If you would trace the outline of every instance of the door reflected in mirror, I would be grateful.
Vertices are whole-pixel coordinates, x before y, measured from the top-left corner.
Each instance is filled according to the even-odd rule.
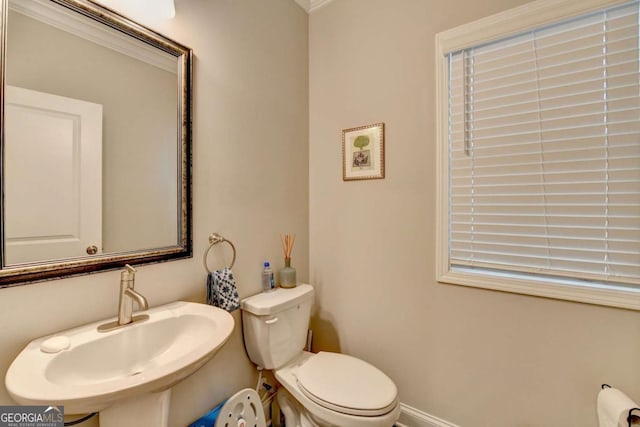
[[[24,265],[69,262],[80,265],[83,259],[125,259],[129,253],[145,262],[145,252],[155,253],[150,260],[157,260],[157,252],[166,249],[172,254],[190,255],[188,161],[190,137],[190,50],[85,0],[9,0],[6,8],[5,59],[3,187],[5,192],[3,226],[3,270]]]

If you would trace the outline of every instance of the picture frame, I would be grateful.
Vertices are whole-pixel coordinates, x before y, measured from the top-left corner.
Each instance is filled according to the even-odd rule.
[[[359,180],[382,179],[385,177],[385,146],[384,123],[377,123],[375,124],[361,126],[343,130],[342,132],[343,176],[343,181]]]

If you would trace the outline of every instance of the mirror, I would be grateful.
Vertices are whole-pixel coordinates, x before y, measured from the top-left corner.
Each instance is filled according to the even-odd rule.
[[[120,267],[126,264],[142,264],[192,256],[191,227],[191,50],[89,0],[0,0],[2,4],[2,189],[0,233],[2,237],[0,287]]]

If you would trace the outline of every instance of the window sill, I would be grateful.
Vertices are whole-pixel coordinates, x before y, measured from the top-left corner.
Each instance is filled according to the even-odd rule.
[[[635,310],[640,310],[640,289],[599,283],[558,279],[537,279],[509,274],[472,272],[461,269],[457,270],[451,270],[438,275],[438,282],[521,294],[600,305]]]

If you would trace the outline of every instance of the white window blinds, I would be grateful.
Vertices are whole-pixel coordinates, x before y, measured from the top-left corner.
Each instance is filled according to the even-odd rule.
[[[640,110],[638,1],[629,3],[449,55],[449,262],[452,268],[479,269],[575,278],[636,285],[640,284]]]

